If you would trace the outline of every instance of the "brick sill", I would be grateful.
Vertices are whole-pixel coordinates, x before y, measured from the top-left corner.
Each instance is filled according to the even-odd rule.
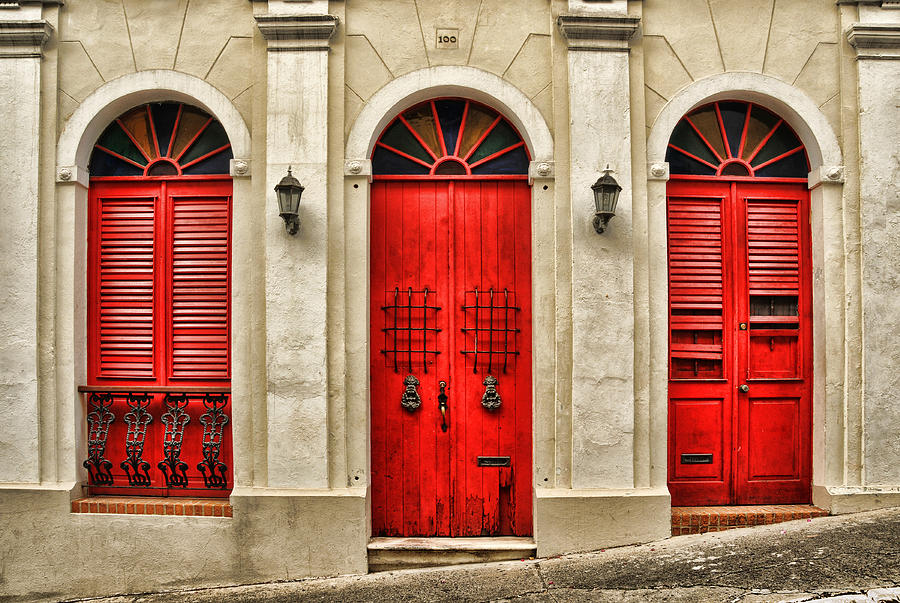
[[[233,508],[227,500],[217,499],[107,496],[96,496],[76,499],[71,502],[71,513],[146,515],[222,517],[233,517]]]
[[[827,516],[829,511],[810,505],[792,505],[717,506],[699,507],[672,507],[672,536],[713,532],[753,526],[774,524],[789,521]]]

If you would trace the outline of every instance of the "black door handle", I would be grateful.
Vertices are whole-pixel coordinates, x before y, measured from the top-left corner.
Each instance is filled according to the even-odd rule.
[[[438,398],[439,407],[442,417],[442,421],[441,428],[443,432],[447,431],[449,426],[446,420],[447,405],[448,397],[445,392],[446,385],[447,385],[445,381],[439,381],[440,392]]]

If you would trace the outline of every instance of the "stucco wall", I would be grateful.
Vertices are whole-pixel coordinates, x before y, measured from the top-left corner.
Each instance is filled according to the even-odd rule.
[[[15,595],[18,601],[55,600],[119,593],[147,592],[176,587],[196,587],[297,579],[307,576],[366,572],[367,527],[364,522],[365,493],[361,488],[336,491],[236,491],[232,497],[233,517],[203,517],[69,513],[70,492],[59,488],[20,489],[0,486],[0,551],[4,560],[0,568],[0,598]]]
[[[645,59],[645,90],[647,125],[651,126],[662,107],[680,89],[701,78],[728,71],[748,71],[771,75],[802,90],[814,100],[836,131],[840,131],[839,60],[840,35],[838,10],[833,0],[746,0],[737,5],[731,0],[648,0],[643,3],[643,48]]]
[[[224,93],[238,108],[247,123],[251,123],[253,74],[248,63],[256,27],[252,14],[252,3],[232,0],[205,0],[201,3],[182,0],[80,0],[66,4],[60,13],[59,36],[59,131],[81,102],[102,84],[125,74],[150,69],[172,69],[204,79]]]
[[[897,238],[900,227],[900,150],[897,143],[897,134],[900,130],[900,109],[897,98],[897,84],[900,80],[900,60],[861,60],[859,64],[860,95],[860,216],[862,233],[864,338],[864,390],[866,426],[864,443],[865,483],[881,485],[900,484],[900,438],[897,431],[900,424],[900,405],[898,399],[900,383],[900,305],[896,296],[900,290],[900,247]]]
[[[347,2],[346,25],[345,123],[348,131],[362,107],[378,89],[394,78],[416,70],[439,65],[465,65],[478,68],[502,77],[525,93],[539,108],[552,130],[551,41],[553,22],[550,12],[550,3],[544,0],[452,0],[437,2],[430,0],[383,0],[376,2]],[[458,49],[435,48],[437,28],[458,29]]]

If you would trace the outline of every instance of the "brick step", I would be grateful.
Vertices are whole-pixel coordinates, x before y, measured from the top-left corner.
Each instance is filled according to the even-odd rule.
[[[671,526],[673,536],[721,531],[729,529],[761,525],[773,524],[801,519],[809,519],[828,515],[827,511],[812,505],[805,504],[801,505],[764,505],[730,506],[672,507],[671,512],[672,521]]]
[[[119,514],[193,516],[222,517],[233,517],[232,507],[227,499],[177,498],[167,497],[93,496],[72,500],[71,507],[71,513]]]

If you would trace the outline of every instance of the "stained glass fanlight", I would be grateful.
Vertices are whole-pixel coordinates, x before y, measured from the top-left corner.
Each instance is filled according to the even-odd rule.
[[[91,155],[89,170],[91,177],[116,176],[163,176],[228,174],[230,161],[233,155],[227,135],[221,123],[202,110],[182,103],[167,102],[146,104],[129,110],[111,123],[100,136]]]
[[[385,129],[375,146],[372,157],[374,175],[441,176],[518,175],[527,174],[530,157],[524,142],[512,124],[496,111],[484,105],[464,99],[442,99],[423,102],[400,113]]]
[[[672,174],[710,176],[736,176],[770,178],[806,178],[809,171],[809,165],[804,146],[796,134],[784,120],[755,103],[736,101],[721,101],[702,106],[683,117],[675,127],[668,146],[666,158]]]

